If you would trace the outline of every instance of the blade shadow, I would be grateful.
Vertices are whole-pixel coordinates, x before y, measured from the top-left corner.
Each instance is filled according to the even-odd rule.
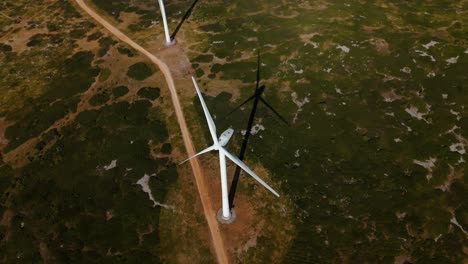
[[[253,99],[254,101],[250,114],[246,129],[246,133],[244,136],[238,158],[242,161],[244,160],[247,147],[254,121],[259,101],[260,101],[278,117],[284,123],[289,126],[289,123],[268,103],[262,98],[262,96],[265,86],[259,86],[260,80],[260,55],[258,52],[258,57],[256,79],[256,84],[255,93],[241,104],[229,113],[230,114],[237,110],[248,102]],[[231,184],[229,192],[229,201],[230,209],[234,208],[234,200],[240,176],[242,169],[237,165]]]
[[[260,101],[266,106],[282,121],[287,125],[289,126],[289,124],[286,119],[279,114],[268,102],[261,97],[259,97]]]
[[[192,12],[192,11],[198,2],[200,0],[194,0],[194,1],[190,7],[186,12],[170,37],[172,41],[173,40],[174,40],[176,36],[183,24],[190,16]]]
[[[258,104],[258,97],[256,97],[250,114],[247,126],[246,133],[243,139],[242,144],[238,158],[242,161],[244,160],[245,154],[247,147],[248,141],[251,134],[251,131],[255,117],[256,111]],[[234,202],[235,194],[237,190],[238,183],[241,171],[241,167],[237,166],[234,174],[229,192],[229,204],[231,208],[231,210],[234,206]]]

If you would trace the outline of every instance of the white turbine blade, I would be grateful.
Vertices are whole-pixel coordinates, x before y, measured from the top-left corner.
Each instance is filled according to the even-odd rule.
[[[209,147],[192,156],[185,160],[180,163],[180,164],[184,163],[189,160],[193,158],[208,152],[214,150],[215,148],[215,146],[210,146],[212,147]]]
[[[271,192],[278,197],[279,197],[279,194],[272,188],[267,184],[249,168],[239,159],[235,156],[230,153],[226,150],[220,146],[219,151],[223,152],[229,159],[230,159],[256,180]]]
[[[216,127],[214,122],[209,112],[202,95],[200,91],[197,83],[194,77],[192,75],[192,80],[195,87],[202,106],[204,111],[207,122],[209,127],[210,133],[213,139],[214,143],[218,142],[218,140],[216,132]]]

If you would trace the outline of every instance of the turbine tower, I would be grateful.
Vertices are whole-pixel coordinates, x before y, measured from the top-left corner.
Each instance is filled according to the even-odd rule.
[[[164,45],[166,46],[170,46],[174,44],[174,41],[171,39],[168,26],[165,9],[163,0],[158,0],[161,12],[163,23],[165,35],[165,40]]]
[[[213,150],[217,150],[219,152],[220,174],[221,180],[222,202],[222,210],[218,214],[218,220],[222,223],[230,223],[234,220],[230,209],[227,184],[226,161],[226,157],[227,157],[251,176],[267,189],[279,198],[279,194],[267,184],[248,167],[239,159],[224,148],[226,146],[233,134],[234,130],[230,128],[223,132],[218,140],[216,132],[216,127],[207,107],[194,77],[192,75],[192,80],[196,90],[202,106],[214,144],[182,162],[182,163],[195,157]]]

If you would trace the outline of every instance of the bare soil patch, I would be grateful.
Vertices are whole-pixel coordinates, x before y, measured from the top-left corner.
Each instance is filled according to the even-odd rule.
[[[372,42],[377,52],[382,55],[390,55],[391,51],[390,50],[390,46],[388,42],[384,39],[380,38],[377,38],[372,41]]]
[[[30,38],[35,35],[41,33],[48,33],[48,30],[41,28],[37,28],[27,29],[27,23],[31,21],[30,19],[22,19],[20,23],[12,26],[19,31],[12,34],[6,34],[2,37],[0,37],[0,42],[4,42],[12,47],[12,51],[15,52],[20,53],[28,49],[27,43],[28,43]]]
[[[392,102],[398,100],[400,100],[404,97],[402,96],[397,94],[394,89],[391,89],[391,90],[383,92],[381,94],[384,99],[385,102]]]

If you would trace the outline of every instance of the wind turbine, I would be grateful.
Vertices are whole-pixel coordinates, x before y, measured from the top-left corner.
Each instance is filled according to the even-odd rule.
[[[226,156],[238,166],[246,172],[272,193],[279,198],[279,194],[267,184],[239,159],[224,148],[226,146],[233,134],[234,130],[230,128],[223,132],[219,138],[217,137],[215,124],[208,110],[195,78],[192,75],[192,80],[202,106],[214,144],[182,162],[182,163],[202,154],[215,150],[219,152],[220,173],[221,179],[222,203],[222,215],[217,217],[219,220],[225,223],[232,221],[229,203],[227,185],[226,160]]]
[[[164,45],[166,46],[170,46],[174,44],[174,42],[171,38],[169,31],[166,15],[164,4],[163,0],[158,0],[161,12],[165,34],[165,40]]]

